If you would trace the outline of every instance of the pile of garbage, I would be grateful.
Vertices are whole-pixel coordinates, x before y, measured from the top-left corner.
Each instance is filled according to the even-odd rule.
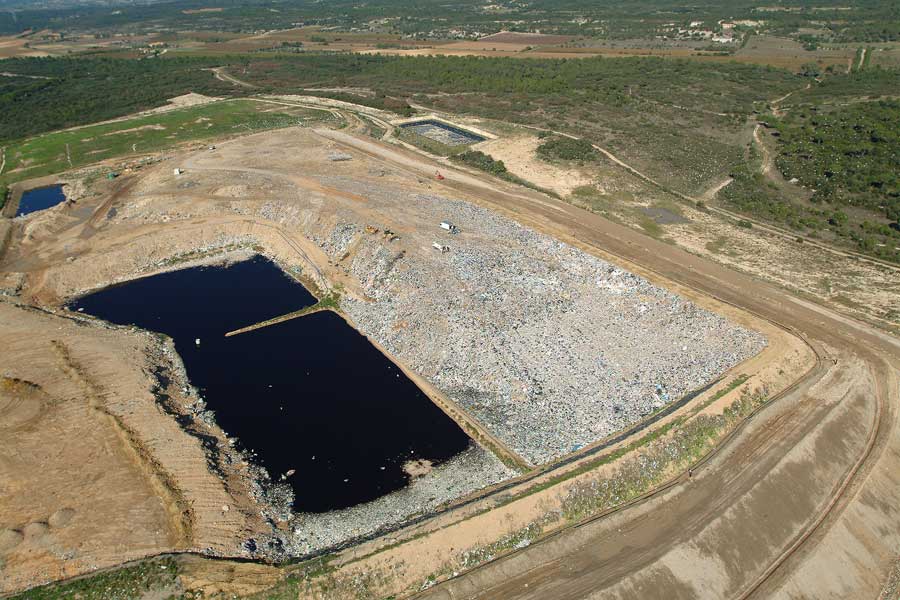
[[[533,464],[542,464],[629,426],[663,406],[701,388],[764,347],[766,339],[614,265],[471,203],[436,196],[357,186],[355,190],[373,201],[394,202],[401,193],[403,205],[427,222],[453,221],[460,233],[451,237],[449,253],[407,252],[398,259],[397,248],[372,237],[361,240],[350,268],[374,303],[345,298],[341,304],[361,330],[464,407],[513,450]],[[412,242],[429,242],[436,234],[431,230]]]

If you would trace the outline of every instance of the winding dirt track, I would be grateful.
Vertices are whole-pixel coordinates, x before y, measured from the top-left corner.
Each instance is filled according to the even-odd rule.
[[[237,86],[247,88],[257,88],[257,86],[241,80],[229,74],[224,67],[219,67],[210,69],[214,74],[216,78],[223,82],[230,83]]]
[[[692,478],[642,502],[601,519],[587,522],[422,593],[426,598],[697,598],[797,596],[802,597],[876,597],[900,550],[900,489],[893,474],[900,465],[897,372],[900,361],[900,342],[892,336],[794,297],[781,290],[547,197],[454,171],[444,171],[444,186],[473,193],[520,221],[566,239],[597,249],[785,325],[804,336],[823,358],[818,368],[792,392],[767,406]],[[336,132],[322,133],[334,140],[423,175],[432,173],[435,165],[417,155]]]

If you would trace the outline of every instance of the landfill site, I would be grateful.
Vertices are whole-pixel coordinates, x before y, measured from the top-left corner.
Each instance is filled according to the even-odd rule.
[[[173,551],[277,561],[341,554],[334,564],[355,585],[374,585],[365,573],[390,572],[377,582],[379,593],[413,590],[493,557],[499,542],[522,549],[531,541],[512,532],[555,526],[593,484],[574,475],[555,491],[548,484],[603,448],[619,448],[645,427],[671,429],[695,417],[721,418],[733,401],[771,395],[789,386],[815,360],[811,348],[785,329],[579,241],[573,225],[553,224],[554,205],[466,171],[447,169],[415,155],[345,131],[289,128],[161,155],[112,179],[84,185],[84,171],[65,175],[67,203],[15,221],[0,268],[0,341],[20,357],[3,366],[3,384],[18,399],[4,409],[18,419],[6,422],[37,448],[51,435],[73,440],[69,454],[18,455],[9,482],[26,497],[43,497],[39,507],[18,506],[0,519],[0,551],[10,576],[0,585],[0,593],[20,589],[25,583],[78,575],[126,561]],[[335,310],[392,361],[473,439],[467,451],[413,477],[405,488],[364,504],[329,513],[300,514],[218,424],[166,338],[131,327],[115,326],[63,308],[73,298],[128,280],[185,267],[241,260],[262,253],[321,298],[336,298]],[[75,439],[91,430],[107,464],[93,475],[98,483],[73,500],[67,493],[97,451]],[[114,539],[122,530],[130,533],[122,543],[75,543],[74,539]],[[538,489],[515,503],[515,492],[535,483]],[[48,431],[34,425],[42,418],[60,421]],[[831,388],[851,385],[851,378],[837,378]],[[72,415],[55,414],[63,405]],[[656,468],[641,460],[638,469]]]
[[[117,200],[104,218],[103,230],[116,231],[146,223],[233,216],[260,219],[313,244],[326,263],[308,271],[335,271],[346,290],[340,305],[358,329],[460,406],[529,466],[542,464],[618,431],[690,392],[698,390],[764,347],[764,338],[613,265],[474,204],[439,193],[429,184],[406,185],[399,174],[370,170],[358,161],[334,160],[334,151],[305,152],[280,170],[271,166],[276,156],[290,156],[293,144],[308,147],[310,134],[302,130],[257,136],[192,156],[176,169],[157,169]],[[65,298],[101,283],[84,278],[84,266],[77,259],[55,269],[39,293]],[[311,178],[307,187],[295,186],[290,172]],[[231,244],[254,244],[250,235],[232,239]],[[248,156],[244,144],[255,144],[255,151]],[[332,286],[327,273],[320,285]]]

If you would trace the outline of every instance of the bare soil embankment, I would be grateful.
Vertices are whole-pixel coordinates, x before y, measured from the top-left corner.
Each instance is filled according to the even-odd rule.
[[[202,548],[233,555],[240,532],[248,523],[238,510],[224,515],[222,507],[238,507],[219,480],[207,470],[207,457],[198,440],[187,435],[157,406],[158,382],[151,376],[149,357],[164,365],[168,360],[156,339],[146,334],[86,327],[72,320],[2,301],[0,305],[0,340],[5,349],[0,386],[0,477],[4,488],[0,505],[0,537],[4,573],[0,592],[7,592],[162,552]]]

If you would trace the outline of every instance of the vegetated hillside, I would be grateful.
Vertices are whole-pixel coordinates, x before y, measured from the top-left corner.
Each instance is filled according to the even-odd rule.
[[[290,57],[280,61],[258,61],[251,64],[247,77],[257,84],[306,85],[311,83],[342,82],[347,84],[372,85],[406,93],[447,93],[526,94],[532,97],[548,97],[554,103],[571,96],[576,103],[600,102],[605,105],[624,106],[646,100],[724,113],[748,113],[754,101],[768,98],[767,91],[759,86],[790,89],[801,81],[789,73],[771,68],[737,64],[699,64],[688,61],[656,58],[641,58],[560,60],[556,59],[509,60],[504,58],[458,57],[406,57],[320,54],[300,57]]]
[[[28,58],[3,60],[2,68],[5,72],[19,74],[24,77],[0,77],[0,143],[66,127],[97,122],[165,104],[167,99],[190,92],[217,95],[234,94],[234,86],[217,80],[207,68],[219,64],[209,59],[125,60],[95,58],[63,59]]]
[[[860,251],[888,260],[900,262],[900,176],[897,169],[900,159],[900,101],[863,101],[855,99],[850,102],[831,104],[823,103],[797,105],[780,118],[770,118],[775,152],[775,165],[784,176],[784,180],[764,176],[758,163],[759,156],[754,150],[749,161],[738,162],[732,171],[734,181],[720,192],[720,197],[737,209],[770,220],[785,224],[801,233],[850,245]],[[859,77],[851,75],[838,77],[823,84],[838,90],[853,90],[855,95],[866,96],[873,88],[859,85]],[[818,89],[814,97],[824,100],[831,100]],[[873,80],[877,86],[884,81],[882,77]]]
[[[552,60],[463,57],[402,57],[355,55],[311,55],[240,63],[242,78],[262,87],[283,90],[329,85],[369,87],[391,96],[410,98],[416,103],[444,110],[529,124],[574,134],[610,148],[650,175],[682,191],[696,193],[723,177],[734,163],[742,159],[744,141],[741,134],[747,116],[757,104],[800,88],[806,80],[784,70],[732,63],[708,64],[658,58]]]
[[[876,67],[860,71],[854,71],[848,74],[836,74],[825,77],[820,83],[813,82],[808,89],[798,91],[784,102],[784,106],[789,107],[812,103],[834,103],[851,101],[859,99],[877,99],[883,96],[900,96],[900,69],[889,69]]]
[[[45,78],[4,77],[0,82],[0,142],[71,126],[95,122],[163,104],[166,99],[189,91],[217,95],[246,94],[246,90],[215,79],[208,67],[225,65],[265,92],[291,92],[313,87],[362,86],[376,90],[374,99],[344,95],[340,98],[404,112],[408,100],[440,109],[525,123],[570,133],[610,148],[650,175],[679,190],[694,194],[722,177],[742,157],[744,120],[756,104],[799,88],[804,80],[784,70],[732,63],[710,64],[655,58],[552,60],[521,60],[469,57],[398,57],[343,54],[310,54],[269,58],[259,57],[175,58],[142,60],[102,59],[18,59],[4,62],[4,71]]]

